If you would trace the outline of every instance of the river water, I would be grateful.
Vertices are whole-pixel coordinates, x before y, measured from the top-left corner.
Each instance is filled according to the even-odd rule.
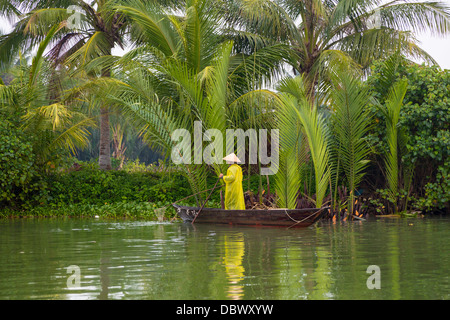
[[[450,299],[449,273],[450,257],[450,222],[449,218],[399,219],[378,218],[362,222],[335,223],[324,221],[306,229],[257,228],[175,223],[161,223],[146,221],[118,221],[78,219],[26,219],[0,220],[0,299],[147,299],[178,300],[205,299],[270,299],[274,300],[319,299]]]

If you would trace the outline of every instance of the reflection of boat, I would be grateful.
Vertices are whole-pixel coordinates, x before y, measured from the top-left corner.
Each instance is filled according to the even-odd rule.
[[[215,208],[203,208],[194,223],[228,224],[235,225],[262,226],[281,227],[306,227],[318,221],[324,214],[328,208],[316,209],[318,208],[296,209],[284,209],[280,208],[272,209],[242,210],[227,210]],[[200,209],[199,207],[190,207],[173,204],[180,218],[185,222],[192,222]]]

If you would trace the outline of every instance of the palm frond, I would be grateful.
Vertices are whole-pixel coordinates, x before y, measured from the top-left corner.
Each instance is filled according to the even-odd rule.
[[[381,93],[381,101],[385,101],[384,100],[392,86],[396,81],[398,77],[398,69],[401,64],[405,59],[401,54],[400,49],[393,54],[385,59],[381,64],[379,82],[374,85],[376,85],[375,90]]]
[[[388,188],[389,195],[393,200],[397,198],[399,175],[399,167],[398,163],[399,155],[398,145],[399,133],[398,135],[399,129],[398,127],[399,123],[400,111],[403,104],[403,100],[407,90],[407,80],[400,80],[392,87],[389,93],[385,104],[386,126],[387,132],[386,136],[388,145],[389,152],[385,156],[386,179]]]
[[[79,121],[74,123],[70,123],[66,129],[54,138],[48,147],[49,150],[61,148],[70,150],[72,154],[76,154],[77,148],[84,148],[88,146],[90,142],[88,138],[90,134],[88,128],[94,127],[96,126],[95,117],[89,117],[81,116]],[[74,116],[72,113],[72,117]]]
[[[96,31],[78,50],[73,53],[66,59],[65,64],[73,67],[82,66],[91,61],[99,57],[111,54],[112,45],[109,40],[108,35],[101,31]]]
[[[170,20],[165,13],[162,7],[158,3],[151,1],[144,2],[137,0],[130,0],[124,5],[118,5],[114,9],[131,19],[135,24],[133,32],[136,44],[150,44],[162,52],[167,56],[173,56],[177,51],[179,37],[176,31],[173,27]]]
[[[301,159],[299,150],[306,148],[301,142],[302,132],[295,110],[297,100],[294,96],[285,94],[281,98],[276,114],[277,120],[277,126],[280,131],[280,143],[279,168],[275,176],[275,189],[278,196],[278,207],[287,208],[291,209],[296,207],[296,202],[301,184],[301,167],[304,163],[304,159]]]
[[[63,26],[64,25],[60,24],[58,25],[54,25],[50,30],[43,41],[40,44],[37,52],[33,59],[30,74],[30,80],[28,84],[31,87],[36,84],[36,80],[38,76],[44,55],[44,53],[48,45],[54,36]]]
[[[229,42],[224,44],[218,52],[213,67],[213,77],[211,77],[208,85],[207,86],[207,94],[209,102],[206,108],[203,119],[209,127],[218,129],[223,133],[225,132],[226,124],[225,115],[226,111],[228,86],[228,77],[230,58],[231,51],[233,43]]]
[[[265,36],[269,36],[278,41],[283,41],[298,37],[298,30],[295,25],[294,21],[285,9],[280,4],[275,1],[265,0],[243,0],[239,1],[224,1],[225,6],[224,11],[227,13],[225,18],[228,23],[236,29],[241,30],[247,30],[251,32]]]
[[[298,154],[294,148],[290,150],[283,150],[280,154],[278,171],[275,176],[275,190],[278,197],[278,201],[277,203],[278,207],[292,209],[297,206],[297,199],[301,183],[301,168],[299,165]]]
[[[42,36],[48,33],[51,28],[55,25],[58,25],[62,23],[66,24],[66,20],[70,15],[68,12],[67,8],[59,8],[56,7],[52,8],[46,8],[34,10],[27,14],[27,17],[22,21],[26,22],[23,32],[28,33],[33,36]],[[81,12],[80,15],[81,18]]]
[[[207,0],[203,1],[196,1],[190,6],[186,8],[185,17],[182,26],[183,31],[184,55],[185,58],[189,67],[197,73],[208,65],[216,53],[217,47],[221,41],[221,38],[217,36],[220,32],[221,23],[218,8],[215,7],[214,1]]]
[[[21,11],[20,10],[13,1],[1,0],[0,3],[0,12],[2,12],[2,16],[7,17],[17,17],[21,15]]]
[[[309,104],[302,104],[297,112],[299,118],[303,125],[308,141],[314,166],[316,186],[316,207],[319,208],[322,206],[325,195],[329,185],[330,175],[328,154],[328,145],[329,133],[327,128],[321,115],[318,113],[316,108],[311,109]]]
[[[407,2],[399,3],[396,1],[392,1],[386,5],[380,6],[379,11],[382,25],[399,30],[409,30],[417,32],[431,31],[432,34],[437,35],[446,35],[450,30],[450,7],[444,2],[433,1],[417,2]]]
[[[339,77],[335,77],[333,83],[331,97],[333,111],[332,118],[334,143],[338,157],[335,162],[339,161],[347,181],[350,198],[349,205],[349,215],[353,214],[354,195],[365,174],[365,170],[369,162],[368,157],[370,150],[369,146],[364,139],[369,129],[370,118],[366,107],[369,101],[368,87],[363,87],[359,80],[342,73]],[[337,170],[337,163],[332,167]],[[334,176],[340,174],[336,172]]]
[[[291,108],[302,126],[302,129],[307,140],[314,167],[316,190],[316,207],[321,207],[327,190],[329,185],[330,178],[329,159],[329,131],[322,116],[318,112],[316,107],[311,107],[310,103],[308,102],[304,82],[300,76],[295,79],[284,83],[283,87],[286,93],[280,94],[281,103],[286,105],[287,108]],[[300,84],[297,88],[292,83]]]

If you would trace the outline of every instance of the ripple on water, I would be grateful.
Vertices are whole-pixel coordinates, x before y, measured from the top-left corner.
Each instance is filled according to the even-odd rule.
[[[111,221],[70,219],[66,221],[27,221],[0,223],[0,299],[239,299],[448,299],[450,290],[448,279],[450,220],[433,221],[423,220],[369,221],[365,223],[322,223],[312,228],[292,230],[261,228],[176,224],[142,221]],[[379,265],[382,273],[382,290],[368,290],[366,282],[369,275],[366,271],[369,265]],[[68,288],[67,281],[72,274],[67,273],[67,267],[73,265],[80,266],[80,288]]]

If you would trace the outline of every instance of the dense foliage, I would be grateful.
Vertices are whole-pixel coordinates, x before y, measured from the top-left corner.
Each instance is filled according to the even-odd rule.
[[[120,210],[130,210],[136,212],[135,217],[141,208],[147,208],[150,212],[150,216],[154,215],[153,209],[165,206],[190,194],[190,190],[187,186],[184,177],[177,172],[155,170],[153,166],[138,165],[131,163],[122,170],[116,170],[106,171],[100,170],[97,163],[76,163],[67,169],[59,170],[52,170],[44,173],[33,170],[32,163],[27,162],[22,172],[17,170],[22,168],[19,164],[24,161],[23,157],[10,162],[11,168],[2,168],[2,174],[6,173],[10,175],[4,181],[9,181],[9,189],[5,189],[3,205],[14,208],[21,215],[27,215],[31,212],[37,212],[41,215],[47,215],[54,211],[69,215],[86,215],[90,216],[105,211],[112,211],[121,217]],[[29,179],[38,179],[36,183],[31,183]],[[27,154],[32,160],[32,152]],[[11,195],[20,199],[10,199]],[[43,206],[43,211],[35,207]],[[12,214],[8,210],[2,214]],[[20,156],[20,152],[16,152],[16,156]],[[24,144],[27,151],[28,145]],[[35,176],[30,177],[33,172]],[[76,210],[81,210],[78,214]]]
[[[30,197],[31,193],[39,191],[39,177],[37,169],[35,165],[35,155],[30,141],[27,141],[23,133],[10,123],[4,119],[0,124],[0,185],[1,189],[0,196],[0,206],[7,206],[16,207],[26,202]]]
[[[427,29],[444,36],[450,29],[450,9],[442,3],[398,1],[384,4],[377,0],[336,1],[232,0],[143,1],[139,0],[73,1],[0,1],[3,15],[18,19],[12,31],[0,37],[0,72],[7,71],[7,83],[0,82],[0,204],[7,210],[40,210],[45,207],[70,215],[80,209],[91,212],[135,212],[168,204],[189,194],[199,194],[190,200],[199,204],[207,195],[203,193],[228,166],[220,161],[229,146],[216,143],[216,134],[225,137],[227,129],[280,129],[279,169],[272,179],[272,192],[263,200],[265,178],[258,173],[266,164],[260,160],[242,165],[249,180],[247,188],[259,197],[259,204],[292,208],[331,205],[330,214],[352,218],[373,208],[372,212],[393,213],[418,210],[423,211],[449,210],[449,137],[450,73],[435,67],[417,66],[406,59],[419,58],[433,65],[434,61],[417,43],[412,31]],[[197,145],[194,138],[182,145],[171,139],[175,130],[182,129],[192,134],[199,122],[201,131],[215,129],[200,140],[201,151],[208,147],[214,163],[185,161],[174,169],[166,170],[174,150],[183,155]],[[126,155],[140,155],[143,143],[150,147],[152,159],[165,158],[155,169],[134,164]],[[74,157],[82,149],[81,159],[99,162],[72,166]],[[112,56],[112,48],[131,46],[123,56]],[[79,7],[75,15],[67,9],[71,4]],[[23,52],[33,52],[31,61],[25,60]],[[269,132],[269,146],[275,145]],[[217,192],[212,200],[218,202]]]
[[[186,187],[186,183],[183,177],[178,173],[136,172],[128,172],[124,170],[101,171],[95,165],[91,164],[77,171],[73,171],[62,173],[56,173],[48,177],[49,191],[48,204],[55,206],[63,206],[69,204],[86,203],[97,204],[112,203],[128,201],[148,202],[157,203],[169,203],[188,195],[190,190]]]
[[[400,156],[403,165],[412,169],[413,179],[410,189],[405,192],[414,196],[413,207],[431,210],[436,209],[449,210],[450,191],[449,186],[450,156],[450,70],[441,71],[437,66],[430,67],[408,63],[400,58],[394,69],[390,81],[394,82],[405,78],[408,84],[400,114],[398,126],[404,130],[404,147]],[[387,153],[384,127],[385,117],[375,106],[373,110],[375,122],[370,140],[374,144],[377,154]],[[375,97],[382,101],[385,97],[384,82],[386,78],[386,70],[382,62],[377,62],[372,69],[373,73],[368,80],[368,86],[372,88]]]

